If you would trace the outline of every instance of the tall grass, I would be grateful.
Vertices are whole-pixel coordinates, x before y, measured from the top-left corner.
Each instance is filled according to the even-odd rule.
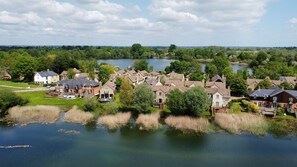
[[[210,125],[207,119],[205,118],[194,118],[186,116],[181,116],[177,117],[173,116],[170,116],[165,119],[165,123],[169,126],[174,128],[178,130],[180,130],[184,132],[191,131],[202,133],[206,133],[211,131]]]
[[[32,123],[38,123],[47,124],[56,122],[56,121],[59,117],[60,110],[59,107],[53,106],[47,106],[40,105],[36,106],[27,106],[21,107],[17,106],[10,109],[8,112],[9,113],[7,117],[12,120],[17,122],[19,124],[24,125]]]
[[[263,116],[249,113],[234,114],[222,113],[217,113],[215,117],[215,122],[223,129],[231,133],[238,134],[242,131],[243,131],[258,135],[263,135],[267,134],[268,126]]]
[[[120,127],[129,123],[130,122],[131,114],[130,112],[126,113],[118,113],[114,115],[107,115],[99,117],[97,124],[100,125],[104,125],[108,126],[109,129],[114,129]]]
[[[154,113],[152,114],[140,114],[136,120],[136,123],[140,125],[142,129],[143,126],[143,128],[148,130],[160,128],[159,127],[162,125],[159,123],[160,115],[159,113]]]
[[[90,112],[85,112],[81,110],[79,110],[77,106],[73,106],[72,109],[71,109],[65,113],[64,120],[64,122],[68,122],[79,123],[84,125],[88,123],[89,122],[94,119],[94,118],[93,114],[89,113]]]

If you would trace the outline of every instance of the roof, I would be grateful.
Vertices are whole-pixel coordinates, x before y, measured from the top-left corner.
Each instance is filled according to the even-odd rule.
[[[166,86],[171,86],[180,87],[184,87],[184,82],[183,82],[179,80],[166,80],[165,83]]]
[[[215,87],[219,88],[224,89],[226,88],[226,84],[221,82],[206,82],[206,87],[210,88],[211,87]]]
[[[107,81],[103,86],[103,87],[107,86],[114,90],[116,89],[116,87],[115,83],[111,82],[112,81]]]
[[[67,75],[69,73],[67,71],[63,71],[60,75]]]
[[[147,71],[143,70],[138,72],[140,73],[138,74],[140,74],[144,77],[148,75],[149,73]]]
[[[256,83],[258,83],[263,80],[261,79],[249,79],[248,77],[247,81],[247,85],[250,85]]]
[[[78,78],[83,78],[81,77],[88,78],[89,77],[88,73],[78,73],[80,74],[76,74],[75,77]]]
[[[168,74],[170,80],[181,80],[181,82],[184,78],[184,74],[180,74],[176,73],[174,71]]]
[[[58,74],[52,71],[42,71],[40,72],[36,72],[42,77],[55,76],[60,76]]]
[[[206,88],[205,91],[210,94],[213,94],[218,93],[224,97],[229,97],[230,95],[230,89],[226,89],[225,87],[225,89],[213,88]]]
[[[287,82],[291,84],[295,84],[297,81],[297,77],[287,77],[281,76],[280,79],[280,81],[285,82]]]
[[[283,91],[283,90],[277,87],[269,89],[260,89],[253,91],[250,93],[249,94],[250,97],[265,97],[274,95],[279,93]]]
[[[192,85],[195,86],[199,86],[204,87],[204,82],[200,81],[185,81],[185,86],[187,87],[191,87]]]
[[[78,88],[78,89],[83,87],[84,86],[96,87],[99,86],[99,83],[92,80],[89,80],[85,78],[76,78],[78,79],[73,79],[67,80],[69,79],[59,81],[57,84],[59,86],[64,86],[69,88],[72,89]]]
[[[217,82],[218,80],[222,82],[225,82],[223,78],[221,76],[217,75],[215,75],[215,76],[211,78],[212,83],[213,82]]]
[[[153,91],[161,91],[165,93],[169,93],[171,90],[175,89],[175,88],[168,86],[153,86],[151,87]]]

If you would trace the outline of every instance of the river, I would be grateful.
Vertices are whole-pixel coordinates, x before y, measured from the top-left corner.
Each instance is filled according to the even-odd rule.
[[[127,69],[127,68],[132,66],[135,59],[108,59],[106,60],[98,60],[98,62],[99,64],[103,62],[105,62],[112,65],[120,67],[122,69]],[[172,62],[176,60],[168,59],[146,59],[148,62],[149,66],[153,66],[155,71],[164,71],[165,67],[170,65],[171,61]],[[231,65],[235,73],[237,70],[247,68],[247,67],[240,65]],[[206,63],[201,63],[202,65],[202,69],[204,72]],[[248,68],[250,74],[252,74],[252,69]]]
[[[271,167],[289,166],[296,167],[297,163],[297,137],[274,138],[271,134],[260,138],[249,134],[235,135],[231,135],[223,132],[201,135],[189,135],[177,133],[165,127],[163,129],[153,132],[149,132],[141,131],[136,128],[129,126],[112,131],[110,131],[103,127],[89,126],[84,126],[77,124],[59,122],[54,124],[48,125],[33,124],[26,126],[13,126],[15,127],[0,126],[0,145],[31,145],[31,148],[7,149],[0,149],[0,167],[77,167],[86,166],[131,167],[135,166],[148,167],[161,167],[168,166],[173,167],[188,166],[219,167],[223,166],[234,167],[250,167],[252,166]],[[59,129],[74,130],[80,131],[80,134],[74,135],[66,134],[59,132]]]

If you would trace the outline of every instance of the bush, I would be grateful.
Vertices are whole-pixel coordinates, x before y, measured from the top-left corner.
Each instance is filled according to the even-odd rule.
[[[259,108],[256,104],[252,103],[249,103],[247,108],[248,112],[252,112],[255,113],[259,112]]]
[[[119,108],[117,104],[113,102],[108,102],[110,103],[107,103],[101,106],[101,114],[103,115],[112,114],[116,114],[118,112]]]
[[[19,105],[24,105],[28,103],[28,100],[18,96],[13,92],[10,90],[3,90],[1,91],[0,92],[0,116],[7,114],[7,110],[12,107]]]
[[[139,84],[141,85],[136,86],[134,93],[134,102],[136,110],[141,113],[149,113],[150,111],[150,107],[152,107],[154,102],[155,95],[151,88],[147,85],[143,84]]]
[[[231,108],[233,112],[241,112],[242,110],[242,108],[239,102],[235,102],[230,104],[230,110]]]
[[[99,107],[99,103],[97,101],[96,97],[94,97],[86,96],[85,99],[85,103],[83,107],[83,110],[86,111],[94,111]]]

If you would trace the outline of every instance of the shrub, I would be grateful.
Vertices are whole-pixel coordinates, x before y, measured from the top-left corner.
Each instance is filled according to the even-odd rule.
[[[155,94],[149,86],[144,84],[139,84],[141,85],[136,86],[134,93],[134,102],[136,110],[141,113],[148,113],[151,106],[152,108],[154,101]]]
[[[7,114],[7,110],[12,107],[19,105],[24,105],[28,103],[28,100],[20,97],[15,94],[15,93],[10,90],[3,90],[1,91],[0,92],[0,116],[3,115]]]
[[[85,102],[83,108],[84,111],[95,111],[99,106],[99,104],[96,98],[97,97],[86,96],[85,98]]]
[[[101,105],[101,114],[104,115],[111,114],[115,114],[117,113],[119,109],[117,104],[114,102],[111,102]]]
[[[241,112],[242,108],[239,102],[235,102],[230,104],[230,110],[231,108],[233,112]]]
[[[255,113],[259,112],[259,108],[256,104],[252,103],[249,103],[247,108],[248,112],[252,112]]]

